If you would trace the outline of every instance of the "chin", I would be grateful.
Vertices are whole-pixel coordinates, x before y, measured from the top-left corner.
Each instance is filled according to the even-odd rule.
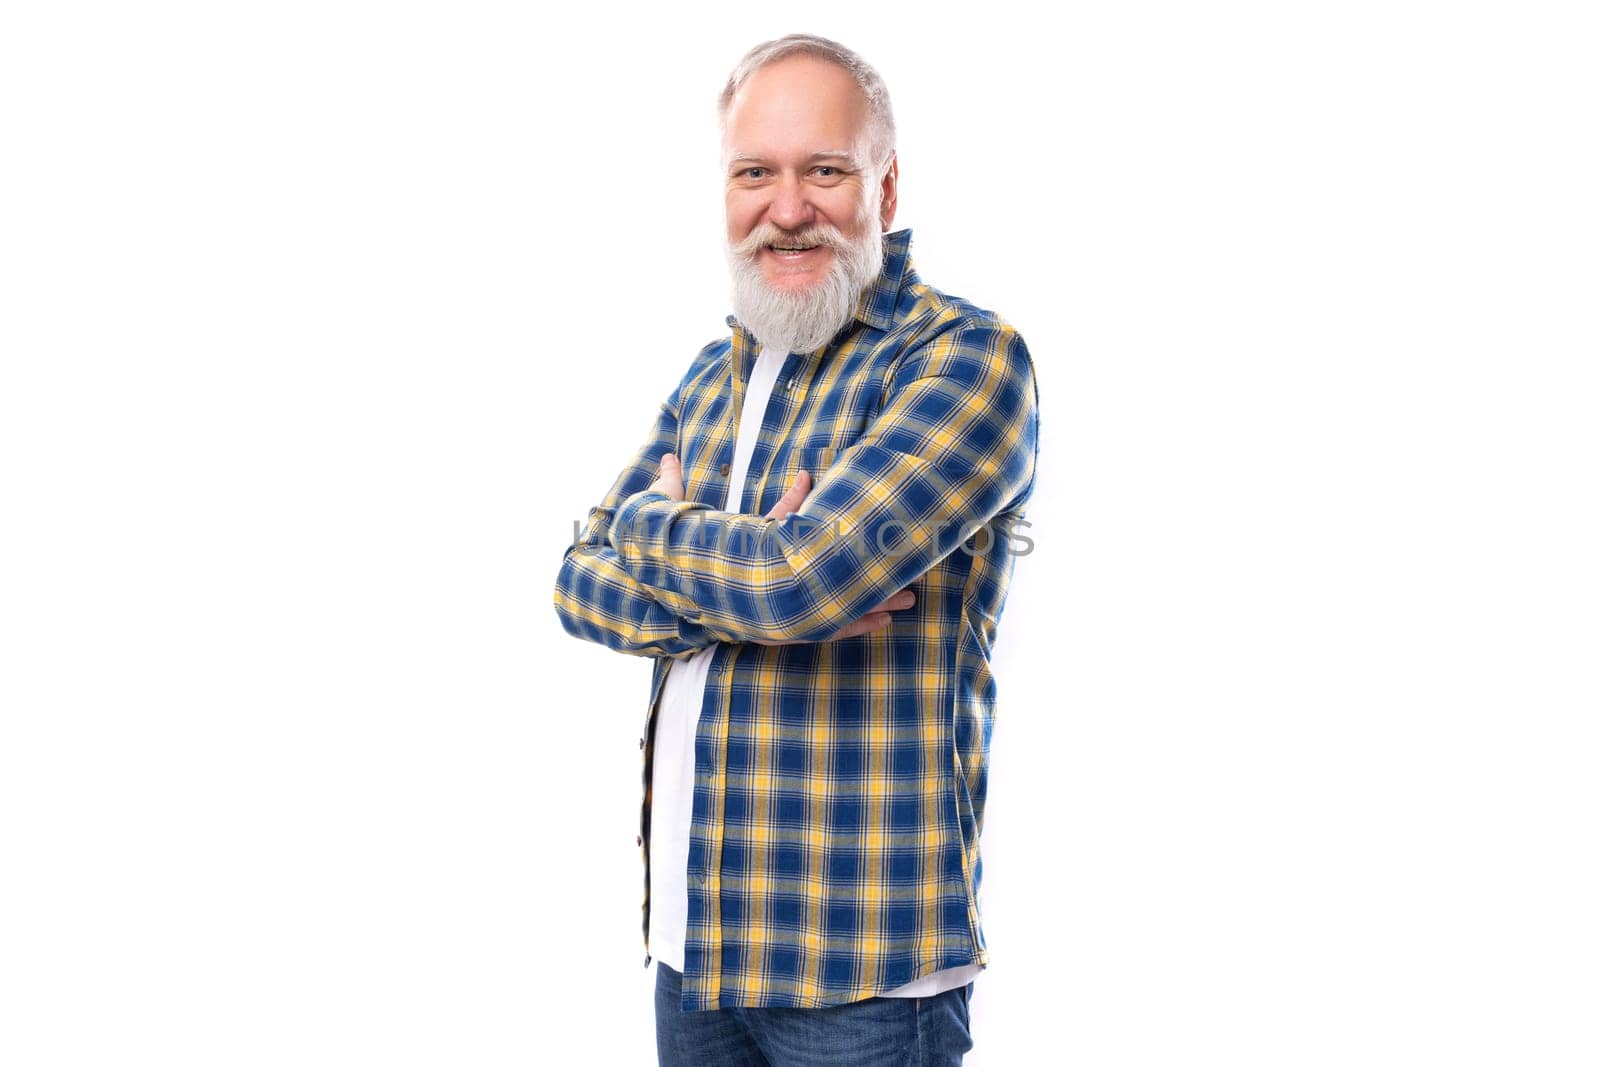
[[[762,278],[768,290],[778,295],[797,296],[815,289],[825,281],[827,272],[810,272],[803,274],[789,274],[774,276],[762,272]]]
[[[831,250],[824,261],[801,268],[793,264],[787,271],[760,252],[753,256],[733,254],[730,247],[728,259],[733,283],[733,307],[735,314],[756,339],[764,345],[808,352],[827,342],[848,321],[861,290],[874,277],[880,264],[865,262],[872,256],[853,257]],[[864,261],[851,269],[857,257]]]

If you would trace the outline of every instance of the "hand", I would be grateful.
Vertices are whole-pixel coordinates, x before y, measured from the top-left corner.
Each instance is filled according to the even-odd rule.
[[[915,604],[915,594],[908,588],[902,590],[876,605],[861,616],[830,636],[815,640],[820,641],[834,641],[873,632],[887,627],[892,619],[891,612],[908,608]],[[778,646],[816,642],[799,640],[787,640],[771,641],[758,639],[754,643],[771,646]]]
[[[675,454],[667,453],[662,458],[657,479],[648,487],[649,491],[659,492],[679,502],[684,499],[681,464]],[[809,472],[802,471],[797,474],[790,487],[766,517],[771,518],[781,518],[797,510],[803,502],[811,487]]]
[[[908,587],[893,595],[828,637],[819,640],[839,640],[880,630],[890,624],[892,611],[907,609],[915,604],[915,595]],[[798,510],[811,488],[810,474],[804,470],[796,474],[789,488],[766,517],[781,518]],[[770,646],[777,646],[815,642],[795,640],[770,641],[758,639],[755,643]]]
[[[675,501],[684,501],[681,465],[675,454],[667,453],[662,458],[657,479],[648,487],[650,491],[663,493]]]
[[[766,518],[781,519],[798,510],[811,489],[810,473],[803,470],[797,472],[788,489],[771,510],[767,513]]]

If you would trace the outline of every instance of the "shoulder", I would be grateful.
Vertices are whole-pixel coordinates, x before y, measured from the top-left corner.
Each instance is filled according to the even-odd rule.
[[[692,380],[714,368],[725,367],[732,348],[732,338],[730,334],[707,343],[697,352],[684,376],[685,383]]]
[[[904,333],[893,372],[899,377],[908,372],[920,377],[935,371],[999,378],[1028,385],[1028,391],[1036,393],[1034,366],[1027,344],[1016,327],[997,312],[976,305],[966,299],[943,292],[919,280],[907,287],[906,311],[897,323],[896,332]]]
[[[679,410],[684,401],[704,393],[709,389],[714,391],[721,379],[726,374],[727,362],[732,346],[732,339],[730,335],[706,343],[694,356],[677,384],[668,405]]]
[[[906,295],[910,298],[901,305],[907,309],[902,317],[906,322],[930,323],[940,327],[956,324],[998,325],[1012,328],[997,312],[976,305],[965,298],[947,293],[928,284],[919,278],[906,286]]]

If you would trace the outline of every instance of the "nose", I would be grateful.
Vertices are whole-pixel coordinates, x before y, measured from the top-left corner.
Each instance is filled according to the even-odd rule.
[[[768,207],[768,218],[775,225],[786,231],[792,232],[811,224],[815,219],[815,208],[804,185],[797,177],[789,176],[779,179],[773,190],[773,197]]]

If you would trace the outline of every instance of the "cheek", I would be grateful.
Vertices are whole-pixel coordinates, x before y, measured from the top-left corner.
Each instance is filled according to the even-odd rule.
[[[759,205],[753,202],[748,197],[729,197],[725,204],[725,212],[729,237],[736,239],[741,238],[749,234],[759,219],[760,215]]]
[[[849,192],[830,199],[827,209],[828,216],[838,228],[847,233],[858,231],[871,215],[871,205],[854,192]]]

